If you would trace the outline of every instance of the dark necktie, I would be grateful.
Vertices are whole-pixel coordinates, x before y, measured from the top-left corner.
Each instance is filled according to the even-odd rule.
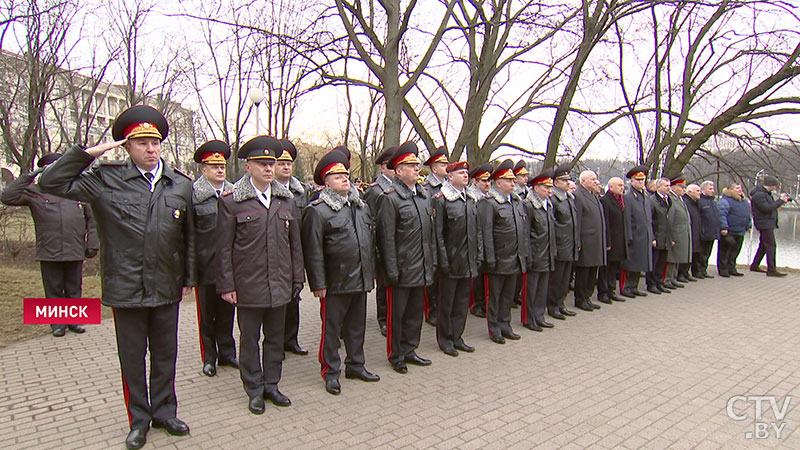
[[[216,190],[216,195],[218,198],[221,194],[221,190],[217,189],[219,190]]]
[[[154,179],[154,175],[150,172],[145,172],[144,175],[147,180],[152,183],[153,179]]]

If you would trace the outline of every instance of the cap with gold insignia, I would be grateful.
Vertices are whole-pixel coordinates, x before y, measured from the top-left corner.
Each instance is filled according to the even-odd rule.
[[[41,168],[55,161],[62,156],[60,153],[54,152],[52,153],[45,154],[37,161],[37,166]]]
[[[532,179],[529,183],[531,186],[542,185],[552,187],[553,185],[553,181],[554,169],[552,168],[544,169],[544,170],[534,177]]]
[[[669,177],[670,179],[670,184],[673,185],[685,185],[686,181],[683,172],[679,172]]]
[[[253,160],[276,161],[277,157],[282,153],[283,149],[279,141],[272,137],[262,135],[253,138],[244,144],[238,151],[237,156],[240,159]]]
[[[351,160],[351,154],[348,148],[347,147],[342,145],[343,146],[338,146],[333,149],[334,151],[338,151],[345,155],[346,158],[348,162]]]
[[[350,163],[345,154],[334,149],[325,154],[318,162],[314,172],[314,182],[318,185],[324,185],[324,180],[327,175],[340,174],[349,174]]]
[[[625,174],[628,179],[633,179],[642,180],[646,179],[649,170],[647,166],[643,165],[639,165],[632,168]]]
[[[387,165],[389,169],[394,169],[401,164],[419,164],[420,162],[418,158],[418,149],[415,143],[411,141],[408,141],[400,146],[395,153],[390,159]]]
[[[527,165],[525,161],[523,160],[519,160],[515,165],[513,170],[514,174],[518,176],[521,175],[528,175],[529,173],[527,169]]]
[[[425,161],[424,165],[430,166],[434,163],[445,163],[445,164],[449,163],[446,147],[443,146],[436,149],[431,152],[429,158]]]
[[[163,141],[167,137],[169,129],[167,121],[163,114],[154,108],[146,105],[135,105],[120,113],[114,121],[112,128],[112,137],[116,140],[152,137]]]
[[[214,165],[225,165],[227,160],[230,156],[231,152],[230,147],[224,141],[218,140],[212,140],[203,144],[195,151],[193,159],[198,163]]]
[[[554,169],[554,174],[552,178],[562,180],[570,180],[571,164],[565,163],[558,166]]]
[[[458,161],[450,163],[446,166],[446,172],[449,173],[460,170],[468,170],[469,168],[469,163],[466,161]]]
[[[292,142],[287,139],[282,139],[278,142],[280,142],[282,149],[282,151],[276,161],[287,161],[291,162],[295,161],[297,156],[297,152],[296,148]]]
[[[488,180],[492,174],[493,168],[492,164],[487,162],[479,165],[475,167],[470,170],[470,178],[476,179],[484,181]]]
[[[382,151],[375,161],[375,165],[380,165],[388,162],[399,147],[400,146],[392,146]]]
[[[514,163],[511,159],[506,159],[499,164],[494,170],[492,174],[492,180],[503,179],[508,179],[515,180],[516,178],[513,171]]]

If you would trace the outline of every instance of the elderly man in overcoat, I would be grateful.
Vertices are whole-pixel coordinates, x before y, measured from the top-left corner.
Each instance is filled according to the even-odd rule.
[[[620,263],[626,259],[628,252],[627,246],[629,234],[628,224],[624,219],[625,200],[623,196],[625,187],[622,178],[614,177],[608,180],[608,191],[600,198],[604,211],[606,223],[607,255],[607,265],[599,268],[597,285],[599,302],[610,304],[612,300],[617,301],[626,301],[615,295],[616,280],[620,273]]]
[[[599,198],[601,186],[596,174],[592,171],[582,171],[579,177],[580,184],[575,193],[578,229],[580,230],[580,244],[578,259],[575,264],[575,306],[579,309],[586,311],[601,309],[599,305],[594,304],[591,300],[597,281],[598,267],[606,265],[606,254],[607,250],[606,235],[606,222],[603,208]]]

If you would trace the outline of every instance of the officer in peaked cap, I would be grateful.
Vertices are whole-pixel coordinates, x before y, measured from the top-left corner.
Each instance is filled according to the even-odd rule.
[[[423,183],[423,187],[428,190],[431,198],[439,192],[447,176],[446,169],[449,163],[446,147],[442,146],[432,151],[424,164],[430,168],[430,172],[426,177]],[[436,327],[437,313],[437,308],[439,289],[438,277],[434,277],[434,282],[431,287],[425,289],[425,318],[427,323]]]
[[[238,362],[233,334],[234,306],[222,300],[216,290],[214,264],[216,236],[215,230],[219,197],[232,190],[233,185],[226,180],[226,163],[231,154],[230,148],[225,142],[218,140],[211,140],[200,146],[194,153],[194,161],[201,164],[201,175],[193,184],[193,197],[196,239],[196,260],[198,271],[198,285],[196,289],[197,308],[203,366],[202,370],[203,374],[210,377],[216,375],[216,364],[238,368]]]
[[[394,170],[387,167],[390,160],[399,146],[391,146],[383,151],[375,160],[375,164],[379,166],[379,173],[373,182],[369,184],[364,193],[364,199],[368,205],[373,218],[377,215],[379,199],[384,194],[393,190],[393,182],[395,175]],[[383,336],[386,336],[387,330],[386,318],[387,314],[385,274],[380,259],[380,255],[377,251],[377,243],[375,243],[376,247],[376,280],[377,284],[376,289],[377,319],[380,331]]]
[[[471,167],[469,171],[470,183],[466,190],[480,202],[488,198],[488,193],[491,186],[491,176],[493,169],[493,165],[488,162]],[[470,293],[470,303],[469,307],[472,314],[478,317],[485,318],[485,312],[486,300],[488,295],[485,289],[484,277],[482,268],[481,266],[479,275],[473,278]]]
[[[378,246],[386,275],[387,293],[387,307],[390,319],[387,323],[387,347],[388,359],[397,373],[407,373],[407,364],[430,365],[430,361],[417,355],[415,351],[419,344],[424,305],[424,288],[432,284],[436,262],[432,206],[427,190],[417,185],[419,170],[418,148],[413,142],[405,142],[395,153],[389,161],[388,168],[395,170],[396,176],[393,182],[393,190],[383,195],[379,203],[377,218]]]
[[[528,231],[527,216],[521,198],[514,192],[515,176],[513,172],[514,163],[508,159],[498,165],[492,175],[494,184],[490,190],[490,198],[478,204],[479,217],[483,234],[484,266],[489,293],[486,310],[489,334],[492,341],[499,344],[504,344],[506,339],[518,340],[520,336],[511,329],[510,309],[515,293],[517,277],[524,271],[527,263]]]
[[[691,231],[692,225],[691,216],[687,205],[683,198],[686,191],[686,181],[682,171],[670,176],[670,190],[669,195],[671,206],[668,213],[671,238],[673,244],[668,251],[667,260],[666,278],[665,283],[668,288],[675,289],[685,286],[677,280],[679,273],[688,268],[691,261],[693,252]]]
[[[281,139],[282,153],[278,156],[275,168],[275,180],[282,184],[294,195],[295,205],[295,216],[299,219],[302,215],[302,211],[308,203],[308,198],[305,187],[296,177],[292,176],[293,164],[297,157],[297,150],[293,143],[287,139]],[[284,333],[284,350],[297,355],[307,355],[308,351],[300,346],[298,338],[300,315],[299,304],[301,297],[299,293],[296,297],[292,298],[287,306]]]
[[[98,145],[84,150],[75,145],[41,175],[40,186],[44,191],[91,204],[101,239],[102,256],[103,304],[113,308],[118,350],[131,430],[126,440],[127,448],[142,448],[150,423],[155,428],[163,428],[172,435],[189,434],[189,427],[176,417],[177,401],[174,389],[179,301],[196,285],[194,213],[192,203],[192,181],[188,176],[166,165],[161,156],[161,142],[168,134],[168,122],[158,110],[145,105],[136,105],[122,112],[113,123],[112,134],[117,141]],[[119,145],[124,145],[130,156],[127,161],[103,162],[90,168],[98,156]],[[147,384],[145,357],[149,347],[151,358],[149,393]]]
[[[365,358],[363,347],[365,331],[366,295],[374,286],[373,233],[371,227],[372,220],[368,206],[350,189],[349,172],[349,162],[343,153],[331,150],[319,160],[314,173],[315,183],[324,186],[317,201],[312,202],[304,211],[301,230],[303,242],[304,258],[310,288],[314,296],[320,299],[320,313],[322,320],[322,334],[320,346],[321,374],[326,383],[326,390],[333,395],[338,395],[342,389],[339,380],[341,362],[338,348],[341,335],[347,352],[345,377],[374,382],[380,378],[364,368]]]
[[[652,270],[652,254],[655,241],[652,226],[651,204],[645,184],[648,172],[647,166],[639,165],[632,168],[625,175],[630,181],[631,188],[623,196],[625,207],[623,211],[624,215],[624,221],[630,225],[627,258],[621,262],[620,285],[621,296],[631,298],[648,295],[637,289],[642,272],[646,273]]]
[[[580,245],[580,235],[577,222],[577,210],[573,193],[569,193],[569,188],[571,165],[567,163],[554,168],[552,195],[550,199],[555,219],[556,239],[556,260],[550,274],[547,305],[548,313],[551,317],[562,320],[567,316],[573,316],[576,314],[564,306],[564,299],[567,295],[574,262],[577,261]]]
[[[529,177],[529,173],[526,161],[522,159],[516,163],[513,170],[516,178],[515,191],[521,198],[525,198],[527,194],[528,188]]]
[[[278,389],[282,368],[285,316],[286,305],[302,290],[304,278],[299,220],[295,215],[294,196],[286,187],[274,179],[275,162],[284,149],[278,140],[267,136],[258,136],[245,143],[239,151],[239,158],[246,160],[245,167],[246,173],[235,183],[231,192],[220,199],[216,230],[216,288],[224,300],[237,306],[237,319],[240,331],[240,371],[244,389],[249,398],[248,408],[254,414],[263,414],[265,410],[264,397],[278,406],[289,406],[292,402]],[[258,347],[263,330],[263,350]]]
[[[552,205],[549,200],[552,195],[553,177],[554,172],[552,168],[544,170],[531,179],[526,206],[530,224],[529,235],[529,254],[526,281],[526,296],[521,313],[522,325],[530,330],[542,332],[544,328],[553,328],[552,324],[546,321],[544,316],[547,302],[547,292],[550,272],[555,264],[555,221]]]

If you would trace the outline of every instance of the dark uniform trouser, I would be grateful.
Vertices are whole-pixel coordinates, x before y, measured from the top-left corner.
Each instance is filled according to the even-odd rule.
[[[387,322],[387,313],[386,290],[385,277],[382,269],[378,268],[376,275],[376,293],[377,319],[379,326],[385,326]],[[376,266],[380,265],[376,262]]]
[[[759,230],[760,237],[759,240],[759,246],[756,252],[751,267],[759,266],[765,255],[766,255],[768,270],[771,271],[776,271],[776,243],[774,235],[774,229],[771,228],[767,229]]]
[[[621,291],[629,291],[638,290],[638,286],[641,276],[641,272],[636,272],[624,270],[621,270],[620,277],[620,281]]]
[[[590,298],[594,291],[597,280],[599,266],[584,267],[580,266],[575,266],[575,287],[574,292],[575,304],[576,306],[581,302]]]
[[[547,294],[550,272],[535,272],[530,270],[527,272],[526,299],[522,306],[521,315],[521,322],[524,324],[532,323],[537,324],[545,322],[544,313],[547,301]]]
[[[733,235],[729,233],[727,236],[721,237],[718,250],[717,263],[719,273],[725,273],[729,274],[735,272],[736,268],[736,260],[741,250],[744,238],[744,235]]]
[[[402,361],[418,347],[419,343],[424,311],[424,286],[404,287],[388,286],[386,295],[387,303],[387,352],[388,360],[393,364]]]
[[[439,277],[439,286],[437,328],[437,339],[440,349],[451,348],[457,343],[461,343],[469,307],[471,278],[459,278]]]
[[[240,373],[244,388],[249,397],[262,396],[267,386],[276,386],[281,377],[283,352],[282,345],[283,341],[286,305],[273,308],[238,308],[237,319],[240,331]],[[259,349],[259,341],[263,331],[263,348]],[[259,362],[259,353],[263,354]]]
[[[366,312],[366,292],[345,294],[330,294],[320,299],[320,314],[323,319],[319,355],[322,379],[338,379],[340,371],[341,361],[339,354],[339,337],[342,336],[347,354],[345,364],[351,368],[360,368],[364,366],[365,358],[363,347],[364,343]]]
[[[174,386],[177,351],[177,334],[179,303],[155,307],[112,308],[125,398],[131,428],[148,428],[152,419],[163,421],[176,417],[177,401]],[[148,346],[150,353],[150,377],[149,402],[145,362]]]
[[[608,261],[606,266],[599,266],[597,283],[598,297],[609,297],[614,293],[616,286],[616,281],[620,271],[620,261]]]
[[[484,274],[481,272],[478,276],[472,279],[471,296],[471,309],[473,313],[485,313],[486,301],[487,298],[485,289]]]
[[[425,318],[437,318],[437,309],[440,281],[438,276],[434,275],[433,285],[429,286],[426,286],[424,292],[424,304]]]
[[[561,261],[555,260],[554,270],[550,272],[548,287],[547,307],[550,312],[558,311],[563,305],[563,301],[568,291],[570,278],[571,278],[573,261]]]
[[[196,288],[198,321],[200,334],[201,356],[203,363],[216,364],[217,360],[224,361],[231,361],[237,358],[233,333],[234,306],[224,301],[216,291],[215,285],[200,285]]]
[[[489,290],[489,297],[487,301],[487,320],[490,337],[497,336],[501,336],[503,332],[509,332],[513,331],[510,325],[510,310],[516,290],[516,281],[520,274],[503,275],[501,274],[488,274]]]
[[[286,306],[285,311],[284,336],[283,343],[284,347],[294,347],[299,345],[298,338],[300,313],[299,309],[300,295],[299,293],[296,297],[292,298]]]
[[[668,250],[664,249],[658,249],[654,248],[652,252],[653,264],[653,269],[646,273],[646,283],[648,287],[655,286],[663,284],[665,273],[666,275]]]
[[[40,265],[45,295],[46,298],[80,298],[82,293],[81,291],[82,277],[82,260],[76,261],[40,261]],[[66,328],[66,325],[60,324],[52,324],[50,328],[54,330]]]

